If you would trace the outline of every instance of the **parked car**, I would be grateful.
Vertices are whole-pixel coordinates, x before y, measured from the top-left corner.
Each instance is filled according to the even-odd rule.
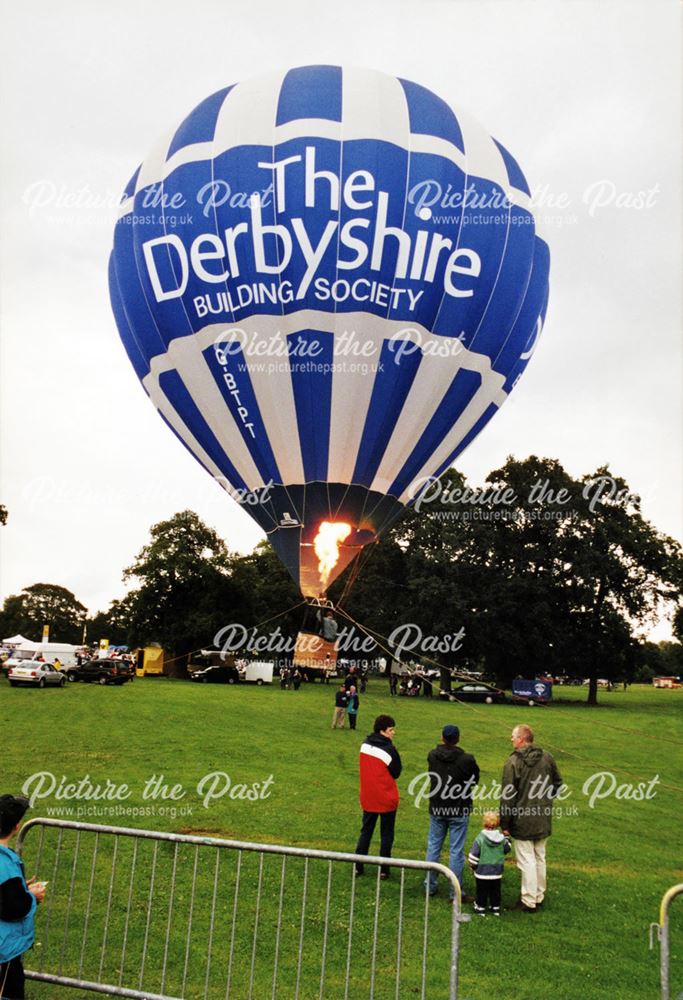
[[[94,658],[83,662],[80,666],[71,667],[63,672],[70,682],[81,681],[87,683],[96,682],[102,685],[111,684],[121,685],[134,679],[135,674],[133,664],[119,659],[99,658]]]
[[[238,670],[235,666],[223,665],[213,665],[200,670],[193,671],[190,676],[191,680],[200,683],[225,683],[234,684],[240,682],[240,674]]]
[[[504,691],[493,686],[482,682],[465,682],[452,689],[451,696],[454,700],[477,702],[489,704],[500,703],[505,703],[507,699]]]
[[[8,675],[9,683],[13,688],[21,684],[26,684],[43,688],[49,685],[63,687],[66,682],[65,676],[50,663],[34,661],[28,661],[23,665],[16,665],[10,668]]]
[[[14,650],[2,663],[0,670],[7,677],[14,666],[23,666],[32,661],[36,655],[33,651],[28,651]]]

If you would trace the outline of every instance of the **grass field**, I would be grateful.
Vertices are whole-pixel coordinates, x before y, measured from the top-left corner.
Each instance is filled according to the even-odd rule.
[[[666,888],[683,880],[680,818],[683,802],[683,693],[641,687],[601,694],[597,710],[584,707],[585,689],[556,689],[557,703],[548,708],[448,705],[426,699],[390,698],[384,682],[374,679],[362,700],[358,732],[330,730],[334,688],[315,684],[290,693],[271,688],[209,686],[147,678],[117,689],[77,684],[58,690],[11,689],[0,681],[0,730],[3,735],[1,791],[18,791],[30,775],[43,770],[69,782],[127,783],[131,796],[118,806],[100,803],[84,821],[338,850],[353,850],[358,831],[357,751],[376,714],[388,710],[397,720],[396,742],[404,763],[394,855],[423,858],[428,822],[426,801],[418,810],[408,790],[412,779],[426,769],[426,756],[447,721],[461,725],[461,746],[476,755],[485,785],[499,779],[512,725],[523,720],[535,727],[538,743],[552,751],[571,792],[549,843],[549,891],[545,910],[534,915],[511,913],[462,925],[459,996],[464,1000],[509,1000],[523,996],[538,1000],[647,1000],[658,997],[658,952],[648,952],[647,925],[657,919],[659,901]],[[127,888],[129,878],[147,884],[152,863],[159,865],[147,946],[150,963],[159,962],[164,951],[167,878],[164,849],[156,860],[143,851],[133,860],[129,843],[119,854],[109,915],[111,940],[128,920],[133,942],[124,975],[137,978],[147,906],[123,914],[117,893]],[[358,882],[352,996],[363,995],[367,943],[375,912],[375,879]],[[349,885],[335,873],[332,907],[334,933],[328,945],[329,996],[343,996],[339,961],[347,959],[344,912]],[[429,1000],[441,1000],[449,911],[444,893],[431,901]],[[650,800],[634,801],[613,795],[591,805],[583,783],[603,770],[613,773],[619,786],[660,779]],[[271,962],[280,859],[269,859],[262,872],[263,914],[258,958]],[[222,796],[204,807],[196,786],[211,771],[227,772],[233,785],[264,784],[269,796],[252,800]],[[198,885],[216,878],[219,890],[215,921],[220,929],[230,927],[235,871],[226,864],[217,875],[198,864]],[[672,907],[672,998],[683,992],[683,898]],[[79,891],[84,855],[73,866],[78,876],[69,908],[65,892],[53,900],[54,922],[69,909],[70,933],[82,931],[84,916]],[[200,937],[168,951],[169,984],[189,957],[189,979],[205,958]],[[289,910],[286,892],[280,962],[297,964],[298,916]],[[168,786],[180,784],[187,793],[177,803],[142,798],[142,789],[155,776]],[[407,874],[405,884],[406,928],[422,913],[420,876]],[[311,868],[309,914],[319,930],[325,902],[325,872],[315,877]],[[401,997],[420,996],[410,974],[423,942],[408,940]],[[258,887],[258,859],[250,858],[241,873],[245,906],[250,906]],[[93,805],[52,796],[37,804],[31,815],[57,815],[55,809]],[[249,941],[238,934],[234,944],[236,979],[252,959]],[[387,921],[400,892],[397,879],[382,886],[382,924]],[[300,997],[319,996],[319,972],[303,966]],[[503,889],[504,906],[519,897],[517,868],[507,865]],[[40,999],[76,996],[78,992],[34,984],[28,995]],[[97,895],[89,921],[98,932],[106,917],[107,899]],[[184,848],[176,859],[181,880],[192,875],[194,852]],[[229,946],[225,934],[214,946],[210,985]],[[266,976],[257,972],[255,1000],[271,995]],[[393,973],[388,953],[377,956],[379,975]],[[39,875],[46,878],[52,847],[44,847]],[[36,860],[36,837],[27,842],[28,869]],[[76,844],[66,838],[61,849],[69,861]],[[288,877],[296,883],[303,873],[292,861]],[[110,847],[103,846],[100,859],[111,866]],[[197,933],[203,933],[209,915],[200,914]],[[468,844],[480,828],[473,816]],[[190,999],[200,987],[187,985],[185,996]],[[99,964],[99,953],[88,953],[87,962]],[[157,810],[153,815],[132,815],[143,808]],[[38,947],[25,963],[36,966]],[[232,996],[248,995],[238,983]],[[386,985],[375,996],[394,995]],[[106,975],[123,974],[115,963]]]

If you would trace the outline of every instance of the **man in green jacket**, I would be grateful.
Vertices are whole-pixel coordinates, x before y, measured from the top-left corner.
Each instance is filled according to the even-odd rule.
[[[504,763],[500,809],[501,823],[504,833],[514,836],[516,862],[521,874],[521,898],[513,908],[529,913],[535,912],[543,903],[546,887],[545,844],[551,833],[553,800],[564,783],[551,754],[534,745],[534,733],[528,725],[517,725],[511,733],[513,752]]]

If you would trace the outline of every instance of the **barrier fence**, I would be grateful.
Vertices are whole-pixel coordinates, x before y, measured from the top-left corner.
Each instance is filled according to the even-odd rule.
[[[650,924],[650,949],[654,948],[654,938],[655,932],[660,945],[660,970],[661,996],[662,1000],[670,1000],[670,955],[669,926],[669,910],[672,900],[677,896],[683,894],[683,884],[679,884],[670,888],[664,895],[661,902],[659,922]]]
[[[396,1000],[408,996],[457,1000],[459,927],[462,920],[459,882],[448,868],[435,863],[217,839],[206,836],[164,833],[35,817],[22,826],[17,844],[28,872],[48,882],[46,897],[37,914],[35,947],[25,958],[27,979],[103,994],[151,1000],[337,1000]],[[431,900],[422,885],[429,870],[439,873],[440,895]],[[364,862],[365,877],[355,877],[355,863]],[[380,865],[390,867],[391,878],[382,881]]]

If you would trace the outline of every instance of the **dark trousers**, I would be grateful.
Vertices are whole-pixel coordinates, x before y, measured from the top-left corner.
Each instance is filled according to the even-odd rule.
[[[354,730],[356,729],[357,713],[353,713],[347,712],[349,723],[350,729]]]
[[[378,818],[380,819],[380,856],[390,857],[394,839],[396,811],[379,813],[363,811],[361,830],[355,853],[367,856]],[[363,874],[364,866],[360,864],[355,868],[359,874]],[[389,867],[382,866],[382,873],[389,874]]]
[[[18,956],[6,963],[0,963],[0,997],[4,1000],[24,1000],[25,995],[24,990],[24,974],[21,956]]]
[[[502,878],[491,879],[477,878],[475,875],[476,887],[476,903],[478,907],[486,908],[487,902],[494,911],[501,909],[501,896]]]

